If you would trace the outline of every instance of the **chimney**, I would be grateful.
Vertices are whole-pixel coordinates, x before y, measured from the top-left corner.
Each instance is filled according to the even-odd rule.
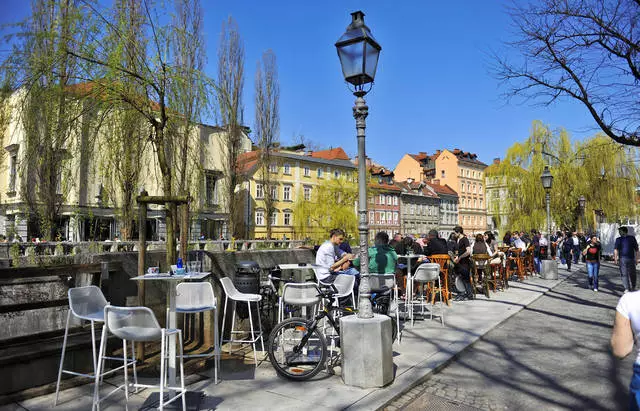
[[[433,179],[432,178],[431,183],[436,185],[440,185],[440,180],[438,179]]]
[[[499,165],[501,161],[500,158],[494,158],[493,160],[493,164],[498,165]]]
[[[406,181],[407,181],[407,184],[411,184],[414,180],[414,179],[409,177]]]

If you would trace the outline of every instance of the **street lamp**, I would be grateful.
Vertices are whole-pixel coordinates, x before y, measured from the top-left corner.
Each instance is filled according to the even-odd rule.
[[[586,202],[586,198],[582,194],[578,200],[578,203],[580,211],[580,214],[578,224],[579,226],[577,231],[582,232],[582,221],[584,214]]]
[[[373,37],[370,30],[364,23],[364,14],[361,10],[351,13],[352,20],[345,32],[335,44],[340,61],[345,81],[353,85],[356,98],[353,113],[356,123],[358,147],[358,182],[359,246],[361,278],[359,290],[358,318],[374,318],[370,300],[371,289],[369,282],[368,242],[367,200],[365,138],[366,118],[368,114],[368,107],[363,97],[369,91],[374,80],[381,47]],[[364,89],[366,84],[370,84],[369,90]]]
[[[550,206],[550,191],[552,187],[553,181],[553,175],[551,174],[548,166],[545,166],[544,170],[541,176],[542,185],[546,192],[545,197],[546,201],[547,221],[547,235],[551,236],[551,229]]]

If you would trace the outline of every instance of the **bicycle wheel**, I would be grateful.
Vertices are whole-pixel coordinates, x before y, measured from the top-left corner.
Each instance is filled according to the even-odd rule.
[[[307,327],[312,323],[300,318],[290,318],[276,325],[269,336],[267,347],[269,359],[278,374],[288,379],[300,381],[310,379],[323,369],[327,356],[327,344],[323,335],[316,329],[311,330]]]

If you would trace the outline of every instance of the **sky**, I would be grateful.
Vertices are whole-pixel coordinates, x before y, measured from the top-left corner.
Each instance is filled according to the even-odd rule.
[[[217,47],[223,21],[230,16],[237,22],[245,47],[244,123],[252,128],[254,121],[254,80],[256,65],[265,49],[273,49],[277,59],[280,88],[280,141],[285,144],[292,142],[295,135],[302,135],[323,148],[342,147],[352,158],[357,152],[355,122],[352,116],[353,96],[344,81],[334,44],[351,20],[350,12],[361,10],[365,13],[365,21],[382,48],[374,86],[366,97],[369,108],[366,133],[367,154],[374,162],[393,169],[404,154],[457,148],[475,153],[488,165],[496,157],[503,158],[509,146],[528,137],[532,121],[539,120],[553,128],[565,128],[575,140],[596,134],[595,123],[582,106],[569,100],[562,100],[549,107],[536,106],[520,100],[507,101],[503,95],[507,89],[491,74],[492,52],[506,53],[504,42],[514,37],[505,7],[508,1],[490,0],[408,1],[354,0],[293,1],[273,0],[202,0],[204,15],[204,34],[207,45],[207,73],[214,78],[216,71]],[[25,0],[0,0],[0,24],[14,22],[29,15],[29,2]]]

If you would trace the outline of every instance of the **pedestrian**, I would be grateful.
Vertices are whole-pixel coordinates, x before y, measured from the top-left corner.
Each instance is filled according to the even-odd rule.
[[[570,272],[571,270],[571,266],[573,258],[574,248],[573,239],[567,235],[563,240],[560,246],[562,254],[563,261],[566,261],[567,271]]]
[[[639,335],[640,331],[640,291],[624,294],[620,299],[617,306],[612,333],[611,342],[612,351],[615,356],[621,359],[625,357],[632,352],[634,344],[634,335]],[[640,349],[633,366],[633,372],[630,385],[630,393],[628,410],[640,411]]]
[[[470,281],[471,269],[471,262],[470,258],[471,252],[470,240],[464,235],[462,226],[456,226],[454,229],[455,238],[457,239],[457,254],[453,262],[455,265],[454,270],[456,275],[460,277],[464,285],[465,290],[465,294],[459,294],[455,299],[456,301],[469,300],[474,299],[474,296]]]
[[[616,238],[614,249],[614,260],[615,264],[619,264],[622,282],[625,289],[625,293],[630,291],[634,291],[636,286],[636,269],[635,265],[638,261],[639,254],[638,251],[638,244],[634,236],[628,236],[628,228],[622,225],[619,229],[620,237]]]
[[[582,253],[585,259],[587,270],[588,276],[589,286],[594,292],[598,292],[598,277],[600,265],[601,251],[601,246],[596,236],[592,236],[590,241]]]
[[[580,242],[576,232],[573,232],[571,240],[572,240],[573,244],[573,263],[576,264],[579,262],[580,250]]]

